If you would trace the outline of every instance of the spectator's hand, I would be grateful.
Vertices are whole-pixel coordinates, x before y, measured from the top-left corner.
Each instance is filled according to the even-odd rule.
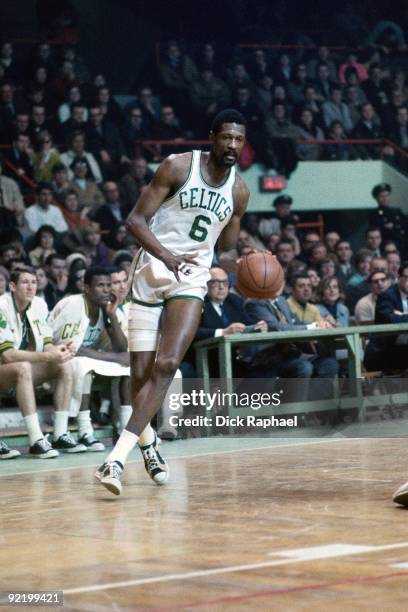
[[[126,164],[124,163],[129,164],[131,160],[130,159],[127,155],[122,155],[120,158],[120,163],[124,164]]]
[[[317,329],[327,329],[335,327],[328,321],[329,320],[323,319],[322,320],[317,322]]]
[[[20,176],[24,176],[26,174],[23,168],[18,168],[17,170],[17,174]]]
[[[223,329],[222,334],[224,336],[231,335],[229,334],[241,333],[243,332],[245,328],[245,324],[237,322],[238,323],[233,323]]]
[[[255,328],[255,329],[260,331],[261,332],[267,332],[268,330],[268,325],[265,321],[261,320],[262,321],[257,322]]]
[[[386,223],[384,227],[387,229],[393,229],[394,227],[394,226],[393,222],[390,222]]]
[[[111,163],[111,158],[109,154],[106,150],[101,150],[100,153],[101,160],[105,163]]]
[[[80,218],[83,219],[86,217],[87,217],[91,210],[91,207],[88,206],[83,208],[80,214]]]
[[[329,314],[325,317],[324,318],[325,321],[329,323],[331,327],[335,327],[337,326],[337,322],[333,316]]]
[[[60,270],[57,274],[57,278],[56,283],[58,290],[64,292],[66,289],[68,282],[68,276],[66,272],[62,270]]]

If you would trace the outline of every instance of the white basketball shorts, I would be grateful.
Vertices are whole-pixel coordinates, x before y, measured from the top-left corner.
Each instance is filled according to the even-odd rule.
[[[203,301],[207,290],[207,282],[210,277],[208,268],[197,265],[190,265],[191,274],[186,275],[180,272],[180,283],[176,278],[174,274],[168,270],[165,264],[142,249],[139,254],[129,280],[131,287],[130,293],[131,303],[129,308],[128,331],[128,337],[129,351],[156,351],[159,343],[160,336],[159,332],[161,312],[168,301],[175,299],[193,299]]]

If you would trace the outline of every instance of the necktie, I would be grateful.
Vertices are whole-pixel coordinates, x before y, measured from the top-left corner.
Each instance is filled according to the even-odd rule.
[[[220,305],[221,311],[221,316],[223,324],[226,328],[228,326],[230,322],[228,317],[225,311],[225,307],[224,304],[222,304]]]
[[[277,302],[271,302],[272,306],[279,321],[279,322],[284,323],[288,323],[286,316],[284,314],[280,308]]]

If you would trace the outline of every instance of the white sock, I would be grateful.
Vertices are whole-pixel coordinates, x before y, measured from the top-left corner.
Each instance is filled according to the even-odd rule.
[[[101,414],[105,414],[108,415],[109,413],[111,401],[108,399],[103,399],[101,402],[99,410]]]
[[[155,433],[153,429],[149,423],[142,432],[139,437],[139,441],[138,443],[140,447],[143,447],[153,443],[155,437]]]
[[[78,413],[78,417],[77,421],[78,423],[79,437],[87,433],[93,433],[93,429],[90,416],[90,410],[83,410]]]
[[[105,461],[118,461],[124,466],[128,456],[133,449],[136,445],[139,439],[137,435],[125,429],[121,433],[119,438],[111,452],[107,457]]]
[[[133,411],[131,405],[121,405],[120,408],[120,429],[121,431],[126,428]]]
[[[24,417],[25,424],[27,431],[29,439],[30,445],[31,446],[40,439],[44,437],[40,427],[38,415],[39,414],[35,413]]]
[[[55,411],[54,428],[54,439],[58,439],[62,435],[67,433],[68,427],[68,411]]]

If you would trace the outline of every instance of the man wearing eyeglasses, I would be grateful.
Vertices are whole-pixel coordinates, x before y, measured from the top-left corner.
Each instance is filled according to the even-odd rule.
[[[227,336],[231,334],[243,332],[248,322],[243,312],[243,299],[239,296],[229,292],[227,273],[221,267],[215,266],[210,269],[211,277],[207,284],[208,290],[204,300],[204,307],[199,327],[197,333],[196,339],[200,340],[211,337]],[[267,326],[263,321],[259,321],[256,325],[260,331],[267,331]]]
[[[365,366],[368,371],[384,370],[402,370],[408,368],[408,334],[400,334],[397,336],[384,336],[371,338],[367,346],[364,362]],[[375,312],[375,322],[379,324],[391,324],[408,323],[408,262],[401,266],[399,270],[397,283],[378,295]]]
[[[374,321],[376,304],[378,296],[390,287],[391,283],[390,277],[384,271],[373,271],[367,279],[370,289],[370,293],[359,300],[356,305],[354,313],[356,322]]]

